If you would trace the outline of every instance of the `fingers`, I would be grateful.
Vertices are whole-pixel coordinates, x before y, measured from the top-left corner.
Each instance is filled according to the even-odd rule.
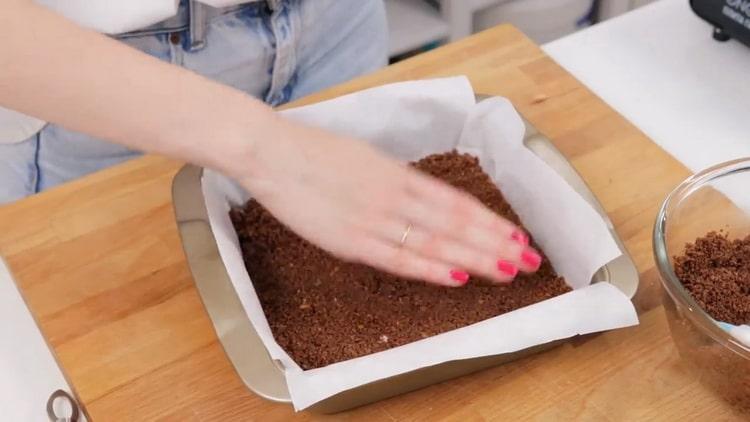
[[[403,247],[414,251],[422,256],[448,263],[452,266],[465,269],[470,273],[499,283],[508,283],[512,281],[520,270],[517,264],[502,258],[497,254],[479,250],[459,241],[432,233],[416,225],[411,231]],[[515,251],[508,251],[509,256],[516,255]]]
[[[381,219],[379,220],[371,220],[367,230],[370,235],[399,248],[406,249],[424,258],[441,262],[451,267],[464,269],[472,274],[500,283],[509,283],[518,274],[518,267],[510,262],[499,258],[494,254],[489,254],[448,237],[442,236],[416,225],[409,227],[408,223],[394,219]],[[405,234],[404,244],[400,243]],[[508,254],[517,254],[510,250]],[[519,244],[517,248],[522,248]]]
[[[450,286],[462,285],[462,280],[472,274],[500,283],[508,283],[520,272],[534,272],[540,267],[541,259],[539,253],[529,246],[529,237],[512,223],[495,214],[475,198],[437,180],[407,168],[401,179],[407,181],[403,188],[385,196],[386,200],[363,199],[363,203],[369,203],[366,212],[353,221],[354,229],[363,231],[377,242],[370,245],[372,251],[365,249],[363,254],[357,254],[358,261],[402,276]],[[410,228],[402,246],[401,241],[410,223]]]
[[[365,253],[360,254],[359,262],[399,276],[415,280],[420,280],[448,287],[459,287],[465,285],[469,279],[469,274],[464,271],[454,268],[439,260],[426,258],[408,249],[393,245],[378,239],[370,237],[361,242],[360,246]]]
[[[513,224],[495,214],[474,198],[450,186],[414,171],[408,176],[407,191],[398,203],[398,212],[399,216],[421,228],[427,237],[420,240],[415,247],[423,255],[454,262],[459,261],[463,263],[471,261],[472,265],[464,265],[471,272],[487,275],[488,269],[488,262],[492,262],[504,272],[512,273],[511,265],[522,272],[532,272],[537,270],[541,263],[541,255],[528,245],[528,235]],[[465,259],[468,251],[473,251],[475,257],[471,260]],[[496,274],[492,279],[499,279]]]
[[[482,206],[476,199],[467,194],[462,192],[443,182],[415,171],[410,171],[407,177],[407,195],[411,198],[418,200],[428,207],[437,207],[468,218],[472,218],[476,224],[493,228],[509,236],[518,228],[511,223],[499,218],[491,211]]]

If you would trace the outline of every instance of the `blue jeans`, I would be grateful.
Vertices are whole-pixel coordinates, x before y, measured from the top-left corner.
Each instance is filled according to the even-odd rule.
[[[188,31],[142,35],[121,37],[121,41],[148,54],[234,87],[275,106],[375,70],[387,64],[387,30],[382,0],[282,0],[280,9],[271,15],[263,2],[252,3],[230,12],[213,17],[208,23],[204,48],[192,52],[187,47]],[[12,201],[138,156],[139,152],[67,130],[49,123],[39,133],[20,143],[0,145],[0,204]]]

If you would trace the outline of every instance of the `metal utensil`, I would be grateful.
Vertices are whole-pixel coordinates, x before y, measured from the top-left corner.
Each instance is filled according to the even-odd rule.
[[[80,417],[80,411],[76,400],[68,393],[63,390],[57,390],[50,396],[47,402],[47,412],[50,422],[78,422]],[[70,416],[59,416],[55,410],[55,402],[59,399],[68,402],[71,409],[71,413]]]

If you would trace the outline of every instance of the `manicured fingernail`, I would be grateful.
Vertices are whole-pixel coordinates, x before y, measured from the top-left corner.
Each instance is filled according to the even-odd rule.
[[[516,276],[518,272],[518,268],[514,265],[506,261],[502,260],[498,260],[497,263],[497,267],[499,271],[506,275],[511,277],[515,277]]]
[[[459,270],[451,270],[450,273],[451,278],[456,281],[463,285],[467,283],[469,279],[469,275],[467,272]]]
[[[524,250],[521,255],[521,260],[526,264],[531,267],[535,270],[539,268],[542,260],[541,256],[537,253],[531,250]]]
[[[529,239],[527,235],[523,232],[519,230],[515,230],[511,235],[511,239],[516,241],[522,245],[527,247],[529,243]]]

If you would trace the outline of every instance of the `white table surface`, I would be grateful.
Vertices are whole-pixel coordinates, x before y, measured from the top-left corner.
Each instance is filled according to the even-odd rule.
[[[4,421],[47,421],[46,405],[48,398],[54,391],[61,389],[71,392],[64,378],[15,285],[2,259],[0,259],[0,418]],[[55,403],[64,406],[57,409],[59,415],[68,414],[63,402],[59,401]]]
[[[545,45],[542,49],[611,106],[638,127],[655,142],[694,172],[723,161],[750,155],[750,133],[747,114],[750,108],[750,48],[735,41],[720,43],[711,39],[711,26],[695,16],[686,0],[662,0]]]

